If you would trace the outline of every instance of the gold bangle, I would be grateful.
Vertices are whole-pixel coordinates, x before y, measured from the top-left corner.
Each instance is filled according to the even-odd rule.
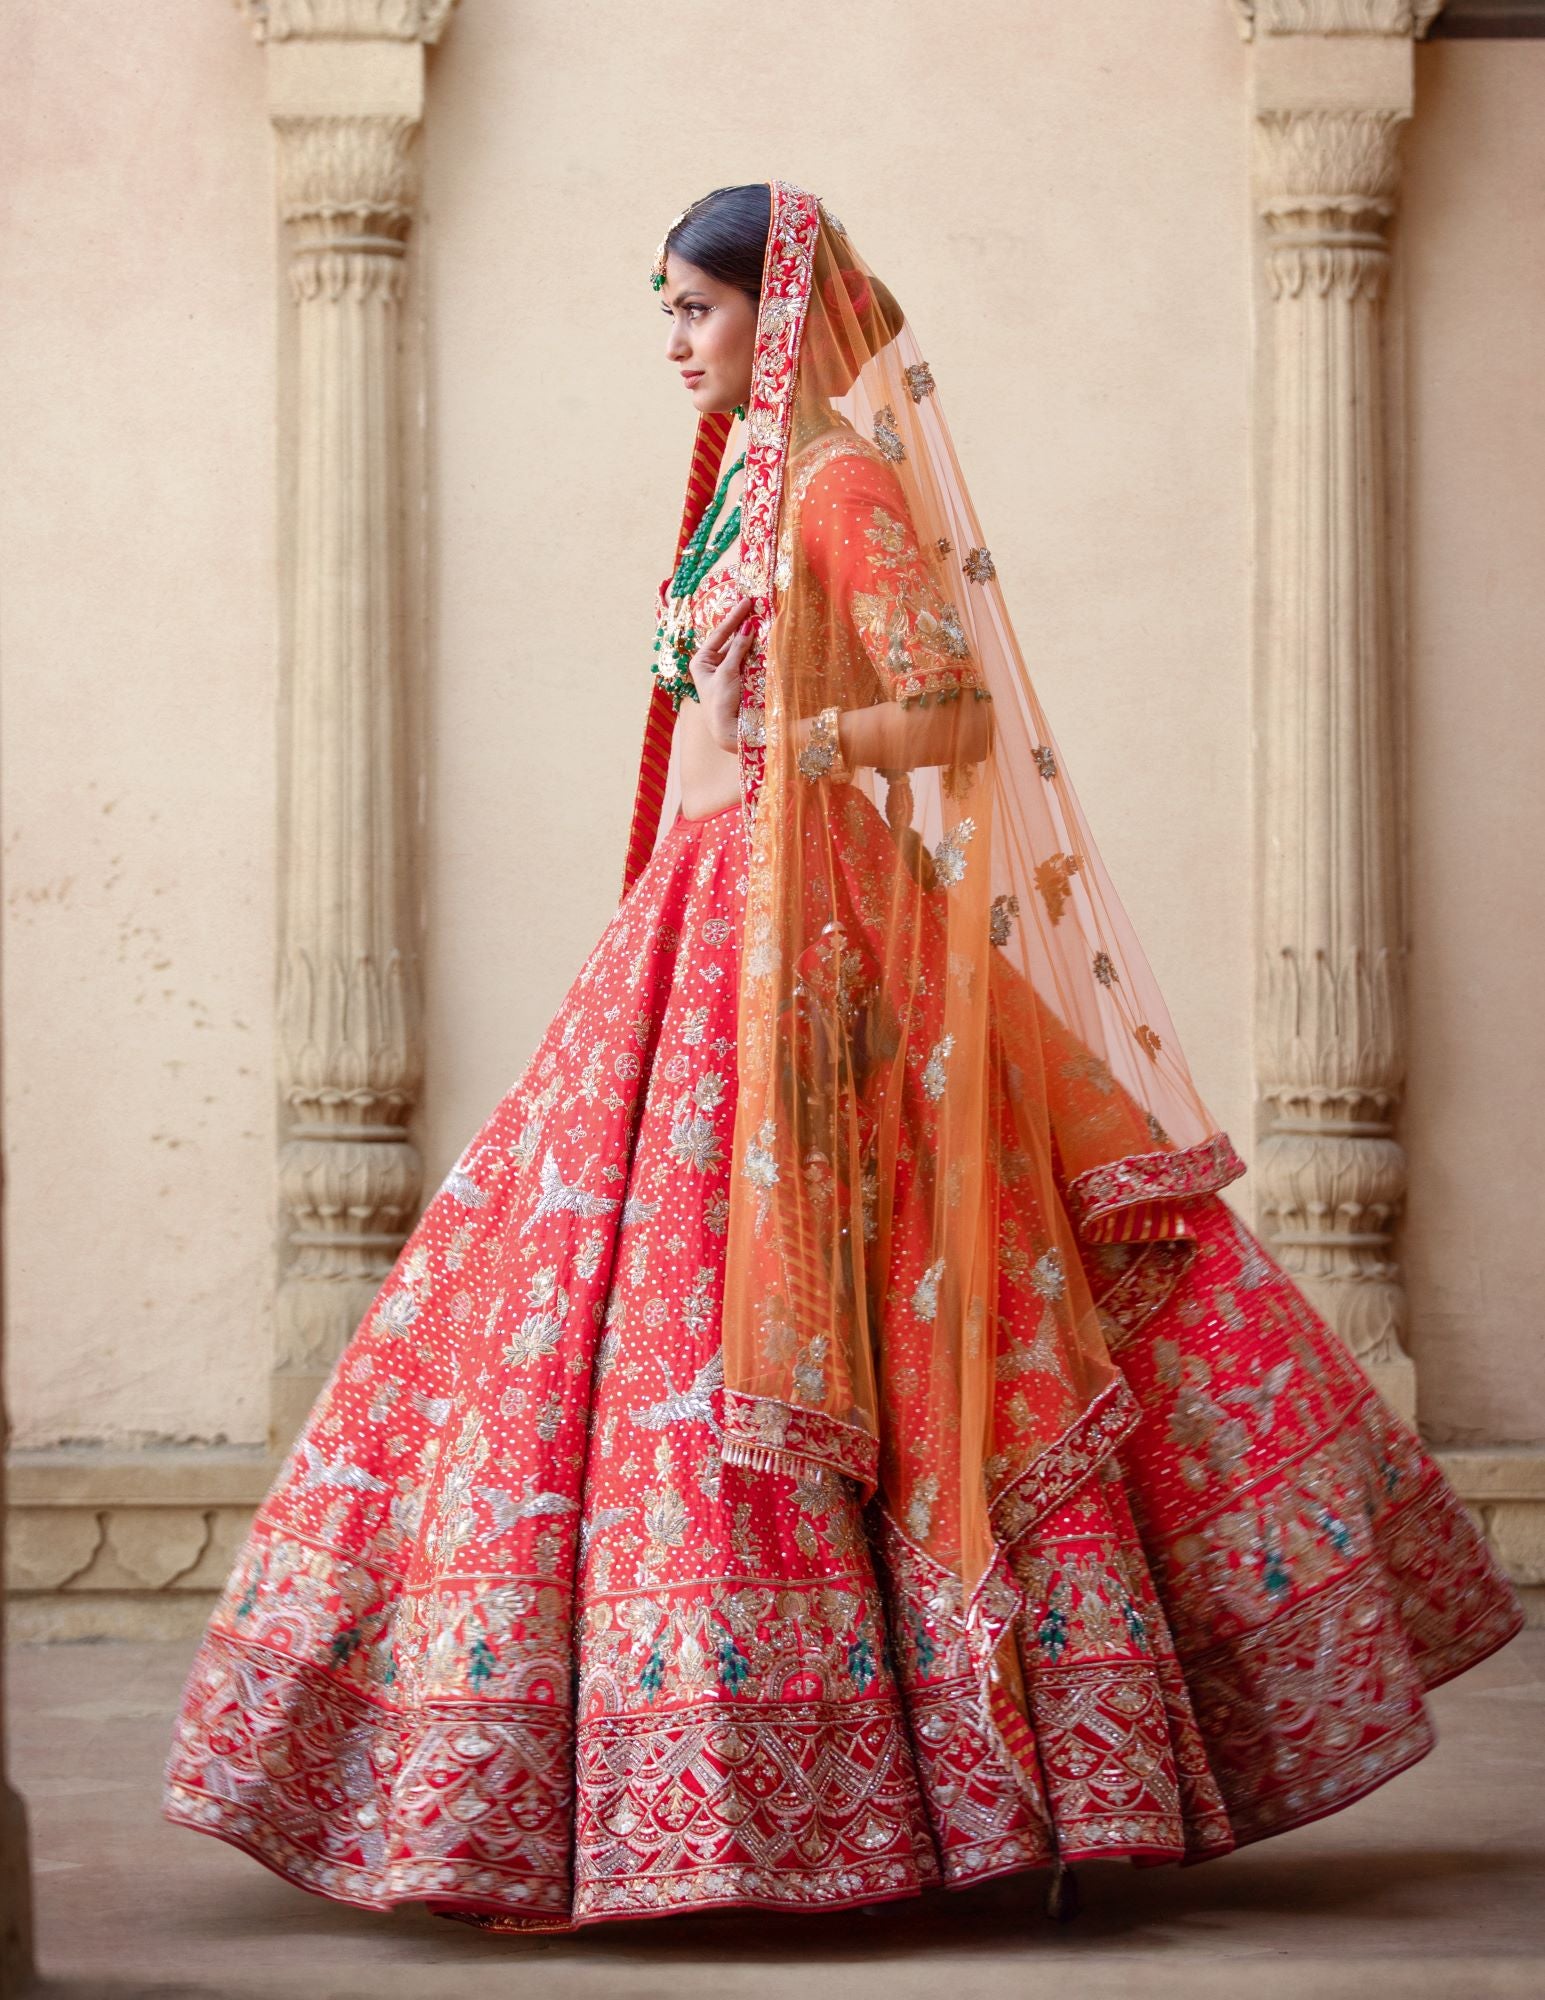
[[[851,777],[851,769],[843,758],[839,734],[840,709],[834,705],[823,709],[813,720],[808,741],[798,755],[797,762],[800,773],[810,780],[828,779],[834,782],[847,782]]]

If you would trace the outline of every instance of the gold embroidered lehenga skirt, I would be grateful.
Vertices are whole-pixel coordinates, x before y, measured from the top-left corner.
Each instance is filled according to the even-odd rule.
[[[982,1715],[958,1601],[903,1530],[841,1479],[746,1472],[722,1462],[719,1328],[735,1084],[736,987],[748,852],[740,807],[672,825],[571,987],[530,1062],[432,1199],[261,1508],[191,1668],[167,1773],[167,1815],[232,1842],[305,1889],[376,1909],[412,1900],[497,1928],[543,1928],[722,1905],[832,1909],[1086,1856],[1200,1860],[1341,1808],[1420,1757],[1433,1741],[1422,1696],[1508,1639],[1521,1613],[1461,1503],[1270,1256],[1215,1195],[1194,1204],[1200,1248],[1172,1286],[1159,1250],[1090,1249],[1089,1271],[1143,1421],[1013,1547],[1027,1606],[1016,1624],[1039,1778],[1030,1792],[1008,1772]]]

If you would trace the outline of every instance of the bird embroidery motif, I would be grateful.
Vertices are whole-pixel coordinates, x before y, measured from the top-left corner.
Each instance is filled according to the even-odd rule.
[[[722,1352],[716,1351],[697,1372],[688,1388],[679,1392],[675,1390],[668,1365],[663,1359],[658,1362],[668,1391],[665,1398],[644,1408],[631,1411],[631,1422],[638,1427],[657,1431],[673,1423],[696,1420],[704,1422],[716,1437],[723,1434],[712,1407],[712,1394],[723,1385],[724,1375]]]
[[[606,1213],[618,1206],[616,1199],[592,1194],[575,1185],[564,1183],[553,1149],[549,1147],[543,1159],[540,1174],[540,1193],[536,1204],[521,1230],[522,1235],[544,1216],[559,1213],[569,1213],[590,1220]]]
[[[590,1547],[595,1537],[628,1518],[635,1512],[633,1507],[609,1506],[597,1509],[581,1523],[579,1534],[579,1558],[582,1564],[587,1558]]]
[[[328,1461],[309,1439],[302,1439],[301,1446],[306,1466],[302,1489],[308,1492],[323,1488],[334,1488],[360,1493],[372,1493],[385,1490],[387,1483],[341,1455],[336,1459]]]
[[[473,1148],[469,1146],[457,1161],[446,1178],[442,1191],[463,1206],[474,1209],[485,1206],[489,1193],[472,1178],[469,1170],[473,1159]]]
[[[1292,1376],[1293,1366],[1292,1360],[1284,1360],[1271,1368],[1259,1382],[1236,1385],[1221,1390],[1221,1401],[1230,1403],[1243,1404],[1255,1413],[1263,1436],[1272,1429],[1276,1401]]]
[[[479,1538],[487,1543],[522,1520],[569,1513],[577,1508],[577,1501],[554,1491],[535,1491],[535,1477],[528,1475],[523,1483],[523,1495],[518,1498],[505,1489],[482,1486],[475,1491],[489,1506],[491,1524]]]

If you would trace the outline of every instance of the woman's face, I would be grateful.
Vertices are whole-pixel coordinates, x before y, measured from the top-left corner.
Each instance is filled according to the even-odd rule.
[[[729,411],[750,398],[757,315],[756,305],[740,287],[723,283],[671,253],[666,258],[666,281],[660,294],[661,308],[671,319],[665,355],[679,370],[690,398],[700,413]]]

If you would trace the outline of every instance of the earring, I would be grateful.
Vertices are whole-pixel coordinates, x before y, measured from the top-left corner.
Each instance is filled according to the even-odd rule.
[[[747,405],[743,404],[738,404],[734,406],[733,413],[736,418],[744,421],[748,415]]]

